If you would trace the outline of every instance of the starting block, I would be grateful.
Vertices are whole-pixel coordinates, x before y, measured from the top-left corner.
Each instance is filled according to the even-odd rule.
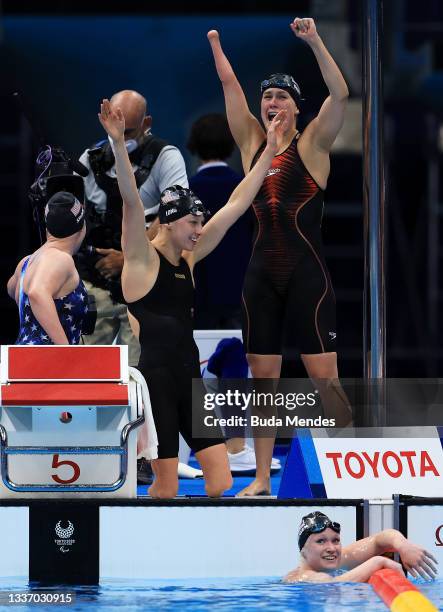
[[[136,498],[136,434],[131,432],[144,423],[143,408],[143,394],[146,403],[147,392],[143,393],[141,382],[131,380],[126,346],[2,346],[0,369],[0,465],[1,469],[0,498],[52,498],[107,497]]]

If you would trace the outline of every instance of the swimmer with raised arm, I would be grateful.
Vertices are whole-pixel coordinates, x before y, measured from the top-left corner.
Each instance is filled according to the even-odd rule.
[[[375,571],[384,568],[394,569],[403,575],[402,565],[381,555],[387,552],[398,552],[405,569],[415,578],[434,579],[437,573],[436,560],[431,553],[409,541],[399,531],[392,529],[384,530],[372,536],[362,539],[342,548],[340,537],[340,524],[332,521],[323,513],[317,511],[304,516],[299,529],[298,542],[301,558],[300,565],[286,575],[283,581],[287,583],[304,582],[366,582]],[[347,570],[337,575],[337,570]]]
[[[335,418],[337,426],[345,427],[350,424],[352,416],[349,403],[339,383],[337,365],[335,296],[323,253],[321,230],[324,194],[330,170],[329,152],[343,124],[349,89],[338,67],[323,43],[311,18],[297,18],[289,25],[296,37],[306,42],[313,52],[329,92],[317,115],[300,134],[298,120],[302,100],[300,87],[291,75],[275,73],[261,82],[261,123],[251,112],[240,84],[221,46],[218,33],[214,29],[208,33],[218,75],[223,87],[228,121],[234,138],[240,150],[245,174],[249,172],[259,160],[266,145],[269,127],[276,113],[282,109],[286,110],[282,143],[253,203],[256,220],[256,237],[243,291],[243,340],[253,377],[259,379],[279,379],[283,350],[299,351],[307,372],[319,391],[325,415]],[[257,467],[255,480],[239,494],[254,495],[270,494],[270,470],[274,440],[269,436],[255,439]]]
[[[226,447],[220,438],[195,438],[192,433],[192,416],[203,419],[203,414],[196,416],[196,411],[204,408],[192,405],[192,379],[200,377],[199,354],[194,340],[192,315],[194,292],[192,272],[195,265],[217,246],[230,226],[247,210],[256,194],[281,144],[282,126],[287,118],[284,109],[270,123],[266,148],[254,169],[235,189],[226,205],[221,209],[204,226],[205,212],[203,204],[190,190],[175,186],[165,189],[161,196],[159,212],[159,230],[152,242],[146,239],[143,206],[139,196],[124,140],[125,121],[121,110],[112,108],[108,100],[103,100],[99,120],[113,141],[118,182],[123,201],[122,246],[124,261],[122,276],[122,288],[134,328],[140,339],[141,349],[139,368],[147,381],[158,438],[158,459],[152,461],[155,481],[148,491],[153,498],[173,498],[178,492],[177,464],[180,432],[195,453],[204,475],[207,495],[217,497],[232,485]]]

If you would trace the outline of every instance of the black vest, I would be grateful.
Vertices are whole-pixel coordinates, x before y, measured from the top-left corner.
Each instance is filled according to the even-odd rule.
[[[100,214],[96,213],[94,206],[88,204],[87,219],[87,243],[95,247],[121,249],[122,201],[116,178],[111,177],[106,173],[115,165],[115,157],[108,141],[99,147],[90,149],[88,153],[90,165],[97,185],[106,193],[107,199],[106,211]],[[138,189],[146,181],[154,164],[163,148],[167,145],[167,142],[149,134],[129,156],[131,163],[137,165],[138,169],[134,174]],[[100,244],[90,240],[89,233],[93,231],[93,226],[97,229],[98,223],[103,230],[97,238]],[[88,229],[88,218],[90,222]]]
[[[121,249],[122,203],[117,178],[110,177],[107,173],[115,164],[115,158],[109,142],[105,141],[99,147],[91,148],[88,152],[89,162],[97,185],[105,192],[107,199],[105,212],[101,213],[97,212],[93,203],[86,201],[86,235],[85,244],[90,247]],[[136,149],[128,155],[131,163],[137,165],[138,169],[134,174],[138,189],[147,179],[154,164],[163,148],[169,143],[152,135],[144,136]],[[77,267],[82,278],[91,282],[96,286],[109,290],[114,300],[122,303],[123,299],[121,292],[120,280],[105,280],[95,269],[97,257],[82,249],[76,259]]]

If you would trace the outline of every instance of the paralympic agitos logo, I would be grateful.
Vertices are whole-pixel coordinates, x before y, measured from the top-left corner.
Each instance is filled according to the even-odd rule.
[[[62,527],[62,521],[58,521],[55,527],[55,532],[59,539],[54,539],[54,543],[59,547],[59,549],[62,553],[66,553],[70,551],[69,547],[75,544],[75,539],[71,538],[74,532],[74,526],[72,522],[68,520],[67,523],[67,527]]]

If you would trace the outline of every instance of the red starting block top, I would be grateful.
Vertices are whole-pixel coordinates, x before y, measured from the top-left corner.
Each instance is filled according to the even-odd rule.
[[[1,379],[3,383],[10,381],[82,381],[128,381],[127,347],[113,346],[3,346],[1,356]]]
[[[128,388],[127,384],[109,383],[73,383],[59,382],[57,383],[17,383],[1,385],[1,405],[6,406],[71,406],[76,405],[109,406],[114,405],[126,407],[129,403]]]

